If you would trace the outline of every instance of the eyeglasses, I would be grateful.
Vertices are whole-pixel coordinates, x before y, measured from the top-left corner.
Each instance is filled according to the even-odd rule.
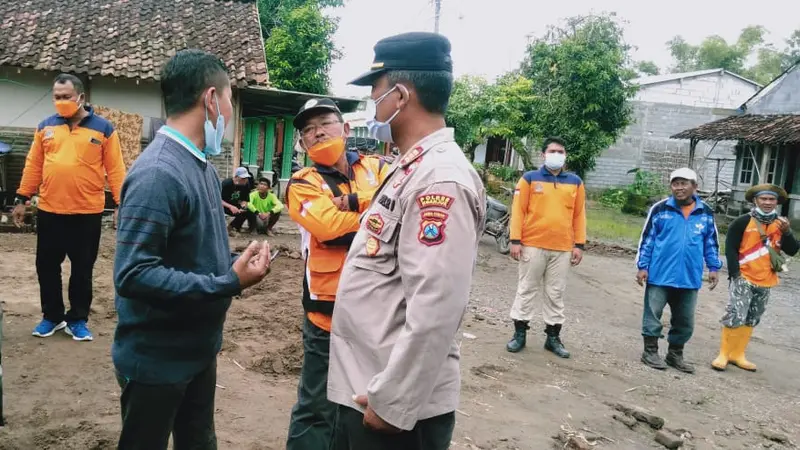
[[[335,131],[334,127],[338,126],[343,122],[335,120],[327,120],[318,125],[308,125],[303,128],[300,132],[303,137],[310,137],[316,134],[317,130],[320,129],[327,131]]]

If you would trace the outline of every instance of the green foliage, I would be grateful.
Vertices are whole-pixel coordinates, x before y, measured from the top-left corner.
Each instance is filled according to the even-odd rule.
[[[519,177],[519,172],[515,168],[495,163],[489,164],[489,172],[494,176],[503,181],[508,182],[516,182]]]
[[[635,173],[634,182],[623,188],[613,188],[605,190],[599,198],[599,203],[607,207],[620,209],[624,212],[639,215],[646,213],[649,202],[652,198],[662,196],[667,194],[668,190],[664,185],[661,179],[658,175],[651,172],[638,169],[633,169],[627,173]]]
[[[332,63],[341,56],[331,40],[338,27],[338,20],[324,16],[321,8],[343,6],[343,0],[258,0],[260,20],[271,84],[277,88],[321,94],[326,94],[330,85],[329,70]]]
[[[742,30],[736,42],[730,44],[722,37],[715,35],[707,37],[698,45],[690,44],[680,35],[667,42],[674,61],[672,72],[681,72],[720,68],[739,74],[765,85],[771,81],[800,58],[800,30],[795,31],[790,38],[786,40],[784,49],[780,50],[765,41],[767,30],[761,26],[748,26]],[[752,64],[747,63],[754,60]]]
[[[639,61],[636,65],[636,70],[644,75],[659,75],[660,71],[659,67],[652,61]]]
[[[526,169],[532,165],[534,150],[545,136],[559,135],[567,141],[568,167],[582,176],[595,167],[595,159],[618,138],[630,122],[632,111],[628,101],[635,93],[637,87],[625,82],[636,76],[635,72],[629,69],[629,46],[625,43],[621,24],[614,14],[572,17],[561,27],[551,27],[547,35],[532,41],[520,71],[532,83],[534,96],[531,109],[525,110],[521,121],[522,132],[516,136],[530,136],[529,146],[524,147]]]

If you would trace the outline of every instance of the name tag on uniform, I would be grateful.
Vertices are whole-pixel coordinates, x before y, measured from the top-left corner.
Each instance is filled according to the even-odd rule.
[[[384,194],[378,199],[378,203],[382,206],[390,211],[393,211],[395,206],[395,202]]]
[[[91,139],[90,137],[90,143],[96,145],[100,145],[102,144],[100,140],[96,138],[92,137]]]

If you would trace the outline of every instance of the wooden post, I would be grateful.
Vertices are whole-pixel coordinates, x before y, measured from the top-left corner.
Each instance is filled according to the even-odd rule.
[[[234,139],[232,153],[233,168],[239,167],[241,159],[241,143],[243,130],[242,125],[243,120],[242,115],[242,105],[241,94],[237,91],[235,103],[234,120]],[[232,174],[234,169],[230,169],[230,174]]]
[[[775,149],[771,146],[767,145],[763,145],[760,168],[759,178],[758,183],[768,183],[773,180],[768,180],[769,172],[769,165],[772,153]],[[758,161],[754,161],[754,165],[758,163]]]
[[[688,167],[693,169],[694,167],[694,163],[696,151],[696,147],[699,141],[695,138],[691,138],[690,140],[689,159],[688,163]]]

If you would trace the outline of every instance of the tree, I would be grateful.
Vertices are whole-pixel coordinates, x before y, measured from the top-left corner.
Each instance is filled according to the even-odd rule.
[[[628,102],[638,87],[626,82],[636,76],[630,68],[629,47],[625,42],[621,25],[614,14],[572,17],[562,27],[551,27],[545,36],[534,40],[530,43],[520,72],[529,82],[532,90],[531,107],[521,118],[521,130],[514,130],[518,138],[527,136],[528,145],[514,148],[522,156],[527,168],[532,164],[534,147],[546,136],[558,135],[566,140],[568,149],[568,167],[582,176],[595,167],[595,159],[618,138],[630,122],[633,110]]]
[[[343,0],[259,0],[258,4],[262,34],[264,38],[267,63],[271,84],[277,88],[321,94],[327,94],[330,85],[329,70],[333,62],[341,56],[331,40],[338,27],[338,20],[324,16],[322,8],[343,6]]]
[[[674,61],[672,72],[681,72],[721,68],[746,77],[765,85],[780,74],[800,58],[800,30],[796,31],[786,42],[785,50],[779,50],[773,45],[765,42],[767,31],[763,26],[748,26],[742,30],[736,42],[730,44],[722,37],[715,35],[707,37],[698,45],[692,45],[678,35],[667,43]],[[754,64],[748,65],[749,60],[755,60]]]
[[[660,71],[659,67],[652,61],[639,61],[636,65],[636,70],[642,74],[647,75],[659,75]]]
[[[455,140],[468,156],[470,160],[474,160],[474,152],[476,147],[481,144],[487,136],[481,126],[490,119],[489,106],[489,84],[484,78],[466,75],[455,80],[446,115],[446,123],[455,130]]]

